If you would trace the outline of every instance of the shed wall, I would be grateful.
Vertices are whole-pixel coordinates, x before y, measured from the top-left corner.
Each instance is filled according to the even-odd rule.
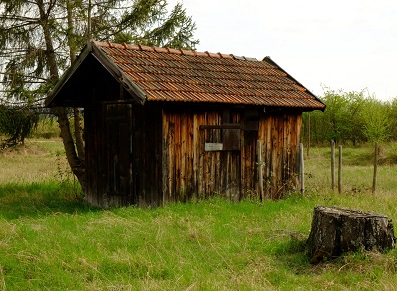
[[[143,107],[137,104],[110,102],[103,102],[85,109],[86,129],[86,198],[89,203],[102,207],[118,206],[134,204],[142,206],[159,206],[162,202],[161,187],[162,183],[161,174],[161,112],[157,107]]]
[[[93,204],[104,207],[134,204],[142,206],[156,206],[173,201],[186,201],[192,198],[202,199],[215,195],[223,196],[233,200],[249,197],[259,197],[257,154],[257,139],[263,142],[262,159],[265,163],[263,173],[265,196],[272,199],[282,198],[288,190],[295,189],[297,184],[298,152],[302,115],[298,112],[276,112],[267,115],[256,108],[257,115],[256,128],[247,118],[248,110],[240,108],[177,106],[162,106],[158,103],[143,106],[135,104],[103,102],[92,106],[85,111],[86,125],[86,159],[87,201]]]
[[[297,176],[299,169],[299,161],[298,156],[302,122],[302,114],[294,112],[290,113],[280,113],[273,114],[263,114],[260,119],[258,134],[258,139],[263,141],[262,154],[263,160],[265,164],[263,173],[265,194],[266,198],[276,199],[280,199],[290,190],[295,190],[298,183]]]
[[[164,109],[162,114],[163,132],[162,164],[163,170],[163,198],[165,203],[169,201],[184,201],[194,197],[199,199],[204,198],[217,194],[236,200],[250,196],[258,196],[257,151],[257,138],[263,141],[262,155],[265,165],[263,173],[265,183],[266,197],[274,199],[281,198],[287,191],[296,187],[297,159],[302,118],[300,113],[293,113],[289,112],[270,114],[263,113],[259,115],[259,130],[239,130],[240,146],[238,150],[208,150],[208,144],[215,148],[219,144],[225,145],[225,136],[222,132],[228,131],[218,128],[211,128],[212,125],[221,127],[227,123],[238,124],[244,128],[246,110],[235,110],[231,120],[225,121],[225,108],[222,109],[203,110],[193,109],[181,111],[176,109]]]

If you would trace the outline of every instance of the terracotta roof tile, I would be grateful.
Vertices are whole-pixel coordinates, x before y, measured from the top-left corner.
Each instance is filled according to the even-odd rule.
[[[241,57],[229,54],[202,52],[136,45],[107,43],[93,41],[94,45],[98,47],[137,85],[147,93],[147,100],[154,101],[204,102],[265,105],[272,106],[300,107],[305,108],[322,109],[326,106],[305,88],[272,61],[259,61],[253,58]]]

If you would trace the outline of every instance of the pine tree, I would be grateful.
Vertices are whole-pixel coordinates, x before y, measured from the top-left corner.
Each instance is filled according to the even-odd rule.
[[[0,51],[3,98],[32,105],[42,104],[45,98],[57,82],[62,74],[75,58],[78,51],[84,46],[88,39],[93,38],[103,41],[122,42],[190,49],[194,49],[199,40],[194,40],[193,33],[196,28],[192,18],[187,15],[181,4],[177,4],[169,13],[166,0],[88,0],[0,0]],[[81,115],[79,109],[55,108],[52,113],[56,115],[59,124],[67,158],[73,172],[76,176],[84,189],[84,150],[80,122]],[[71,111],[75,115],[75,137],[73,137],[69,119]]]

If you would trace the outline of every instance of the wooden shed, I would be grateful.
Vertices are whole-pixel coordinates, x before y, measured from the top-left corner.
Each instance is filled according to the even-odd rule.
[[[84,107],[86,162],[86,198],[90,203],[103,207],[127,205],[156,206],[172,201],[186,201],[193,198],[201,199],[214,195],[227,196],[234,200],[256,195],[259,200],[257,139],[262,141],[263,185],[267,198],[278,199],[297,185],[298,154],[303,111],[324,110],[325,104],[282,69],[268,57],[261,60],[225,54],[90,41],[85,47],[76,61],[63,76],[46,101],[48,107]]]

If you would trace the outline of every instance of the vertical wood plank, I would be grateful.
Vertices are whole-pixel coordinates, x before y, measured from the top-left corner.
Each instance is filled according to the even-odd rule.
[[[258,178],[259,188],[260,196],[263,203],[265,199],[265,197],[263,183],[263,170],[262,151],[262,142],[263,141],[259,140],[257,142],[257,146],[258,164]]]
[[[203,198],[205,193],[205,186],[204,188],[205,182],[205,169],[204,165],[205,161],[205,152],[203,148],[204,147],[205,137],[206,134],[204,130],[199,131],[199,141],[200,139],[199,146],[200,147],[199,154],[199,178],[198,176],[199,182],[198,181],[199,188],[199,192],[200,198]],[[205,113],[203,113],[200,118],[200,124],[197,125],[202,125],[206,124],[205,121],[206,123]]]
[[[181,115],[180,113],[180,136],[179,134],[180,142],[180,157],[181,161],[180,168],[181,166],[180,173],[180,184],[178,189],[179,195],[182,200],[182,201],[186,201],[187,196],[186,177],[186,170],[188,163],[187,159],[188,159],[187,147],[186,146],[189,138],[187,130],[187,115],[186,113],[182,113]]]
[[[162,110],[162,122],[163,128],[162,143],[163,147],[162,148],[162,172],[163,200],[163,205],[164,205],[168,202],[169,182],[170,177],[168,176],[170,175],[169,170],[169,154],[170,156],[169,147],[169,124],[164,112],[164,110]]]
[[[199,146],[199,135],[198,118],[198,114],[196,113],[194,114],[193,115],[193,130],[192,128],[193,136],[192,144],[193,142],[193,178],[192,176],[193,182],[192,180],[193,188],[193,194],[196,199],[198,199],[198,190],[199,192],[198,186],[199,168],[198,163],[199,165],[199,155],[200,153],[198,152]]]
[[[272,136],[273,120],[272,116],[268,116],[267,115],[265,129],[266,127],[266,138],[267,140],[266,145],[267,143],[266,152],[266,161],[265,159],[266,167],[266,179],[265,183],[266,195],[269,198],[271,198],[272,184],[271,186],[272,176],[272,169],[273,165],[272,154]]]

